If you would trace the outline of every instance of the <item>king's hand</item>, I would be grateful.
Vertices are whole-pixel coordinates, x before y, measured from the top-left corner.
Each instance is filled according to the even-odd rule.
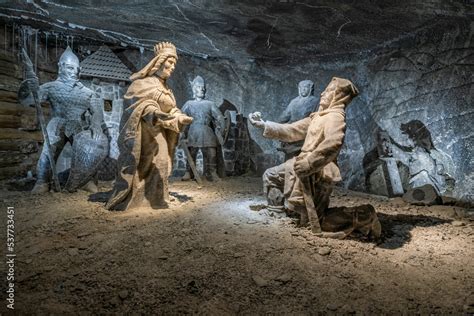
[[[184,115],[180,115],[178,118],[178,122],[183,125],[188,125],[192,123],[193,119],[194,118]]]

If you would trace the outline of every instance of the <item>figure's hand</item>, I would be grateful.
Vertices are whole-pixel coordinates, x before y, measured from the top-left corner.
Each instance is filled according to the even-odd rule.
[[[178,122],[183,125],[188,125],[192,123],[193,119],[194,118],[184,115],[180,115],[178,118]]]
[[[303,176],[307,176],[310,174],[311,168],[311,167],[308,161],[305,157],[297,156],[294,165],[294,170],[299,177]]]
[[[257,128],[262,129],[266,128],[265,127],[265,123],[261,118],[261,113],[259,112],[255,112],[249,114],[248,118],[251,124]]]
[[[165,113],[159,110],[155,110],[154,113],[155,119],[162,120],[160,121],[165,121],[170,120],[174,118],[174,116],[167,113]]]

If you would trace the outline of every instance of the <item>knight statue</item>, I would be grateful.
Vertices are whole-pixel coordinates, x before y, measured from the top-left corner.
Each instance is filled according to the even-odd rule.
[[[108,150],[108,142],[107,137],[103,132],[103,114],[97,103],[93,102],[95,98],[93,91],[83,85],[79,80],[80,65],[78,57],[74,54],[69,46],[61,56],[58,63],[58,78],[54,81],[43,84],[39,87],[38,94],[40,102],[49,102],[51,109],[51,117],[46,128],[50,149],[45,141],[37,166],[37,181],[31,193],[44,193],[49,191],[52,174],[49,152],[53,157],[53,161],[56,162],[65,145],[69,142],[72,146],[73,154],[69,176],[65,189],[71,192],[81,187],[89,192],[96,192],[97,188],[95,183],[91,181],[101,160],[105,158]],[[36,87],[38,83],[28,83],[30,91]]]
[[[206,85],[204,80],[201,76],[197,76],[192,82],[193,96],[194,100],[190,100],[185,103],[182,109],[183,113],[193,118],[193,120],[188,130],[184,132],[192,159],[195,163],[197,154],[200,148],[202,153],[204,162],[204,174],[209,181],[217,181],[219,178],[217,174],[217,148],[222,145],[225,120],[221,112],[214,102],[205,99],[206,89]],[[182,179],[187,180],[191,179],[190,167],[188,163],[188,170]]]
[[[285,110],[280,116],[278,120],[279,123],[292,123],[303,119],[307,117],[312,113],[318,110],[319,100],[320,99],[314,96],[314,83],[310,80],[304,80],[299,82],[298,89],[299,94],[296,98],[292,99]],[[291,143],[281,142],[281,147],[277,149],[285,153],[285,161],[299,154],[304,143],[301,141]]]

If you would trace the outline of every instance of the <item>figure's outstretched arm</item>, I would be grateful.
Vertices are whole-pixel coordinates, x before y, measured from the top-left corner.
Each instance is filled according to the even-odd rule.
[[[307,131],[312,119],[311,116],[298,121],[291,123],[282,124],[270,121],[263,121],[260,112],[256,112],[249,114],[249,120],[252,125],[258,128],[263,129],[263,136],[267,138],[276,139],[285,142],[294,142],[304,140],[306,136]]]
[[[260,129],[264,129],[265,127],[265,121],[263,121],[261,116],[261,112],[253,112],[255,113],[250,113],[248,117],[250,123],[255,127]]]
[[[163,128],[171,130],[177,133],[179,133],[185,125],[191,124],[193,119],[181,112],[178,108],[174,108],[168,113],[161,111],[156,101],[152,100],[146,100],[150,104],[144,109],[142,117],[145,122],[154,126],[162,126]]]
[[[269,121],[265,122],[265,128],[263,134],[263,136],[268,138],[277,139],[283,142],[287,142],[289,143],[304,140],[306,137],[307,131],[312,119],[313,118],[308,117],[301,120],[291,123],[282,124]]]

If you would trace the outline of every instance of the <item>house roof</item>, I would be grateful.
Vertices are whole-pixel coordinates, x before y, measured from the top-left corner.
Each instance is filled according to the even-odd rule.
[[[85,76],[125,81],[130,82],[129,76],[130,77],[132,73],[112,51],[110,48],[104,45],[99,48],[96,52],[89,56],[81,62],[81,76]]]

